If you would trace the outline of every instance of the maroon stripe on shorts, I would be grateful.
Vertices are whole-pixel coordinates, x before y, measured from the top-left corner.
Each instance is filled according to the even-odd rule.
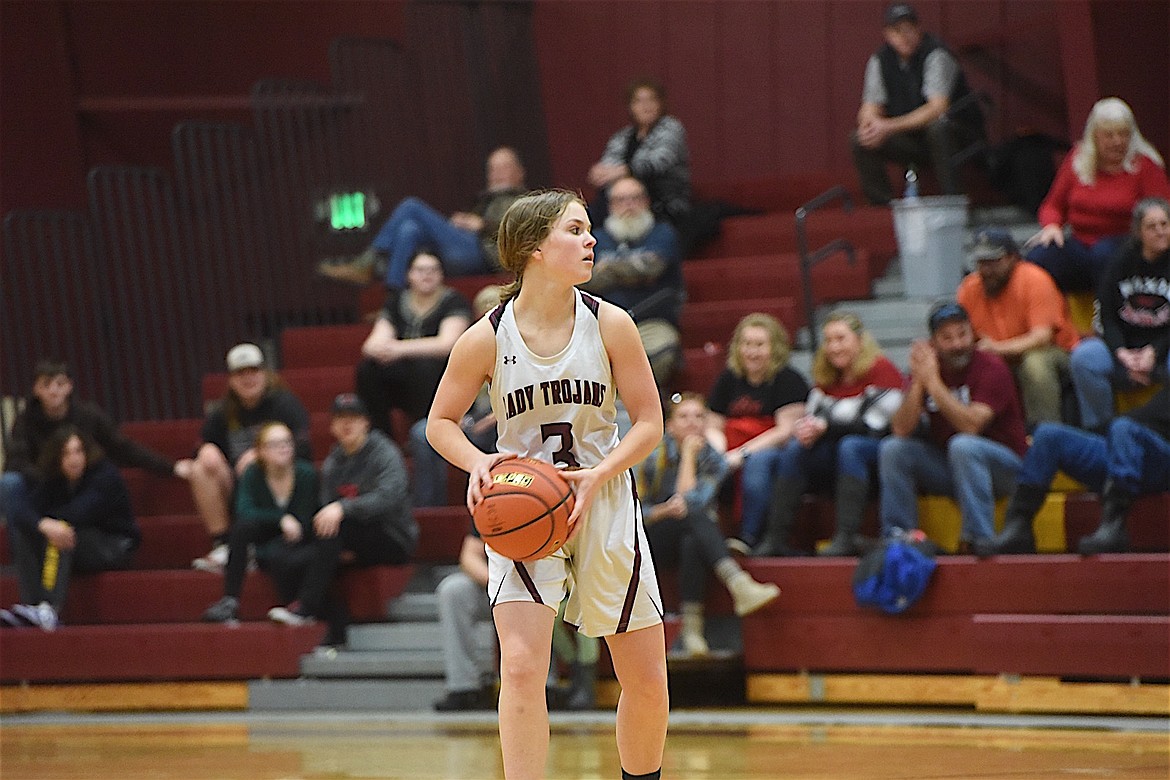
[[[540,604],[544,604],[538,590],[527,569],[522,562],[516,561],[514,565],[522,581],[535,603]]]
[[[631,575],[619,622],[616,633],[623,633],[627,631],[632,614],[639,582],[642,554],[639,534],[634,526],[634,557]],[[627,472],[632,484],[634,481],[631,472]]]

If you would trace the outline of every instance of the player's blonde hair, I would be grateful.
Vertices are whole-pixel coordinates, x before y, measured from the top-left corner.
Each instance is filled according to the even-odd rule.
[[[500,266],[517,276],[515,280],[504,287],[500,295],[502,301],[507,301],[519,293],[523,280],[523,274],[531,257],[551,232],[553,226],[572,202],[586,206],[580,194],[562,189],[550,189],[530,192],[516,200],[509,208],[502,219],[498,232],[497,242]]]

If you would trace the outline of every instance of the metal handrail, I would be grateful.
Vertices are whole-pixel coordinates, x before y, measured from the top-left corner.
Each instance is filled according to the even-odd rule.
[[[850,265],[856,264],[856,252],[852,242],[844,238],[835,239],[812,252],[809,251],[806,223],[811,214],[838,200],[842,202],[846,213],[853,213],[853,198],[843,186],[837,185],[815,197],[795,210],[796,235],[800,262],[803,300],[808,322],[810,348],[815,351],[817,344],[816,324],[814,317],[814,303],[811,272],[812,267],[826,258],[840,252],[844,252]]]

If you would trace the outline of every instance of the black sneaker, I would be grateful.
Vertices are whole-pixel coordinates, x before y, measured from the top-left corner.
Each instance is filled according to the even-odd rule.
[[[225,596],[210,606],[203,614],[203,621],[208,622],[221,623],[238,622],[238,609],[239,603],[237,598],[229,596]]]

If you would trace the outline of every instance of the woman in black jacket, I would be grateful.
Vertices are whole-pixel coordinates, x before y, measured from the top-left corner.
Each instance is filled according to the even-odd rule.
[[[45,477],[34,493],[30,508],[10,515],[10,537],[18,573],[21,602],[0,616],[8,625],[31,624],[48,631],[56,629],[72,573],[85,573],[127,568],[141,537],[131,509],[128,491],[117,467],[105,459],[99,447],[77,427],[67,424],[56,431],[41,453],[40,471]]]

